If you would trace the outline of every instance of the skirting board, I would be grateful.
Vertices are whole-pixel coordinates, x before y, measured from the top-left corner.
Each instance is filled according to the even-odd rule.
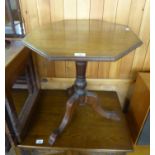
[[[87,89],[90,90],[97,90],[112,91],[116,91],[118,95],[121,106],[123,107],[124,102],[126,98],[127,97],[128,97],[130,87],[133,83],[134,82],[130,79],[87,79]],[[43,78],[41,81],[41,89],[66,89],[73,85],[75,79],[73,78]]]

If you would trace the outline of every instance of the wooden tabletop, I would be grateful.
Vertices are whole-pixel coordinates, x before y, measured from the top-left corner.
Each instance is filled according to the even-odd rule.
[[[64,20],[62,21],[56,22],[52,24],[41,27],[36,28],[23,39],[24,44],[39,54],[50,60],[73,60],[73,61],[77,60],[100,61],[114,61],[122,57],[142,44],[141,40],[137,37],[129,27],[122,25],[114,24],[107,22],[99,20]]]
[[[56,141],[56,142],[52,147],[48,143],[48,138],[51,133],[60,123],[65,111],[66,104],[67,98],[68,100],[67,92],[63,90],[42,90],[39,98],[37,104],[38,105],[34,115],[33,116],[31,123],[29,123],[30,126],[24,140],[18,146],[22,148],[43,148],[57,150],[69,150],[97,151],[101,152],[108,151],[119,151],[126,152],[132,150],[132,144],[130,138],[130,136],[123,113],[122,113],[119,101],[116,92],[108,92],[100,91],[96,92],[99,97],[99,101],[103,107],[109,110],[116,111],[122,120],[116,121],[106,119],[102,117],[92,110],[92,108],[86,105],[82,106],[78,106],[71,123],[67,127],[62,134]],[[17,111],[21,109],[21,102],[25,97],[24,93],[21,90],[14,93],[14,97],[16,105]],[[36,144],[36,139],[43,139],[43,144]]]

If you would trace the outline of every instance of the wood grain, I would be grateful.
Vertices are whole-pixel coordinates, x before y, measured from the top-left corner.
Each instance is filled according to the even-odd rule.
[[[77,15],[77,7],[76,6],[77,0],[64,0],[64,19],[76,19]]]
[[[75,62],[70,61],[66,61],[66,77],[71,78],[75,78],[76,73]]]
[[[37,0],[38,11],[39,23],[41,26],[44,25],[51,23],[50,10],[50,6],[49,8],[50,4],[50,1],[48,0],[44,1],[40,0]],[[44,14],[41,13],[44,12]]]
[[[103,20],[108,21],[114,23],[115,23],[116,15],[117,8],[118,2],[118,0],[105,0],[104,5],[103,16]],[[116,73],[112,71],[117,71],[116,67],[114,67],[118,65],[115,65],[118,63],[116,62],[110,62],[112,63],[106,62],[100,62],[100,68],[104,66],[105,66],[107,67],[103,69],[108,70],[105,72],[108,72],[108,78],[114,78],[113,73],[115,74]],[[106,76],[105,74],[104,76]],[[110,10],[112,11],[109,11]]]
[[[130,8],[129,6],[131,5],[131,0],[125,0],[127,1],[121,0],[119,0],[117,6],[117,10],[116,14],[115,23],[117,23],[127,25],[128,23],[129,14]],[[112,62],[110,65],[109,74],[109,78],[120,78],[120,74],[119,76],[120,72],[121,62],[123,58],[121,58],[121,59],[115,62]]]
[[[77,19],[89,19],[90,4],[90,0],[83,0],[85,1],[81,0],[77,0]]]
[[[90,3],[91,1],[90,12],[90,19],[102,19],[103,15],[104,3],[105,0],[91,0]]]
[[[143,67],[143,63],[144,63],[147,50],[150,38],[150,17],[149,19],[150,15],[150,7],[149,9],[150,5],[149,6],[150,2],[151,1],[147,0],[145,4],[143,17],[141,26],[139,36],[142,40],[143,42],[143,46],[139,47],[141,48],[136,49],[134,57],[133,62],[131,73],[133,78],[137,77],[136,76],[137,71],[142,71]]]
[[[48,24],[50,24],[52,20],[50,12],[50,0],[42,1],[44,0],[37,0],[38,11],[39,23],[40,26]],[[43,65],[43,69],[41,69],[45,71],[43,75],[41,76],[48,77],[55,76],[55,68],[54,64],[55,66],[54,62],[50,62],[45,59],[40,57],[41,60]],[[42,13],[43,12],[45,13]]]
[[[60,20],[64,19],[64,18],[65,14],[64,16],[65,8],[64,9],[65,2],[62,0],[50,0],[50,4],[51,16],[52,22],[60,21]],[[46,67],[53,67],[55,71],[55,74],[52,76],[48,76],[51,77],[65,77],[66,75],[66,66],[65,61],[57,61],[53,62],[49,62],[51,63],[51,65]]]
[[[114,23],[115,21],[117,8],[118,0],[105,0],[104,5],[103,20],[108,21]]]
[[[64,0],[64,19],[76,19],[77,17],[77,0]],[[75,71],[76,73],[75,68],[75,63],[70,61],[66,61],[65,64],[66,68],[65,66],[66,72],[66,77],[75,77]]]
[[[104,2],[104,0],[91,0],[90,3],[91,1],[90,8],[90,15],[89,19],[98,19],[102,20],[103,15],[103,11],[104,7],[103,8]],[[87,77],[89,78],[93,78],[98,77],[99,67],[99,63],[101,62],[88,62],[87,69]],[[96,23],[95,25],[92,23],[89,28],[90,30],[93,29],[95,28],[93,27],[98,27],[98,26]]]
[[[51,61],[63,60],[76,61],[115,61],[126,55],[130,52],[138,47],[142,44],[141,40],[134,34],[132,30],[126,30],[127,28],[126,26],[103,21],[101,20],[64,20],[60,22],[55,22],[55,23],[40,27],[30,33],[23,39],[23,43],[29,48],[40,55]],[[73,55],[76,53],[82,53],[86,53],[84,57]]]
[[[138,35],[139,35],[141,23],[142,21],[145,4],[145,0],[135,0],[131,2],[130,12],[128,26]],[[124,74],[126,78],[132,78],[132,76],[131,72],[134,56],[135,52],[133,52],[129,54],[123,59],[122,58],[120,72],[121,73],[120,78],[124,78]],[[125,65],[125,69],[124,67]]]
[[[29,26],[30,22],[27,21],[29,21],[29,17],[28,13],[27,9],[28,11],[27,5],[27,1],[23,0],[19,0],[20,9],[21,11],[22,18],[24,25],[25,31],[27,34],[30,30]]]

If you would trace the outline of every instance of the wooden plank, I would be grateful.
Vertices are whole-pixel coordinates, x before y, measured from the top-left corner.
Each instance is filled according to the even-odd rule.
[[[119,78],[119,73],[121,61],[121,59],[118,60],[114,62],[112,62],[110,63],[109,74],[109,78]]]
[[[64,0],[64,19],[76,19],[77,17],[77,0]],[[75,77],[76,73],[75,64],[75,62],[67,61],[65,62],[66,68],[66,77]]]
[[[150,45],[149,43],[147,51],[144,62],[143,67],[143,71],[150,71]]]
[[[50,8],[51,18],[52,22],[56,22],[64,19],[64,4],[63,0],[50,0]],[[49,66],[48,67],[52,66],[53,63],[54,68],[53,70],[55,71],[55,75],[52,75],[52,74],[48,77],[65,77],[65,71],[66,73],[65,69],[66,71],[65,66],[66,66],[65,61],[57,61],[53,62],[49,62]]]
[[[111,22],[113,22],[114,23],[116,18],[116,14],[118,2],[118,0],[105,0],[104,4],[103,19],[104,20]],[[108,62],[100,62],[99,65],[99,78],[108,78],[106,77],[112,78],[113,76],[114,75],[110,75],[116,70],[115,66],[115,62],[110,63]],[[104,72],[100,71],[104,69],[105,70]],[[102,75],[101,73],[106,73]],[[109,11],[110,10],[112,11]]]
[[[22,9],[24,9],[24,6],[26,10],[23,10],[27,16],[27,18],[24,18],[25,20],[26,25],[28,25],[28,32],[33,30],[34,29],[39,26],[39,20],[37,6],[37,1],[35,0],[34,1],[28,0],[27,1],[23,0],[21,1],[22,5]],[[36,54],[35,57],[38,57],[35,59],[39,60],[38,59],[40,60],[36,62],[37,64],[37,66],[41,66],[42,62],[42,58],[41,61]],[[39,75],[41,74],[41,70],[43,69],[39,68],[38,67]]]
[[[55,66],[55,62],[51,61],[49,61],[46,59],[44,59],[44,60],[46,64],[46,69],[47,67],[46,71],[47,69],[46,73],[46,77],[55,77],[56,76],[55,72],[56,68]]]
[[[108,21],[114,23],[115,21],[117,8],[118,0],[105,0],[104,5],[103,20]]]
[[[131,2],[130,13],[129,17],[129,21],[128,25],[138,36],[139,34],[140,28],[142,20],[144,7],[145,5],[145,0],[135,0]],[[132,78],[131,71],[132,66],[134,57],[134,51],[130,53],[122,59],[120,69],[120,78]]]
[[[51,22],[54,22],[55,18],[54,20],[55,16],[54,18],[55,10],[55,0],[50,0],[50,10]]]
[[[34,0],[32,1],[29,0],[25,2],[27,2],[27,10],[28,8],[27,12],[29,17],[30,32],[31,31],[37,27],[39,26],[39,20],[38,11],[38,7],[37,0]],[[39,69],[38,68],[39,74],[40,76],[44,76],[46,75],[46,71],[44,70],[44,66],[45,62],[43,58],[38,56],[39,55],[36,55],[37,59],[37,65]]]
[[[146,1],[144,9],[144,12],[142,20],[141,25],[139,36],[143,42],[143,46],[139,47],[141,48],[136,49],[134,57],[133,62],[131,73],[133,78],[135,78],[138,71],[142,71],[144,62],[145,60],[146,53],[147,51],[148,45],[150,38],[150,4],[149,6],[150,2],[151,1],[147,0]]]
[[[90,19],[102,19],[103,14],[103,10],[104,0],[91,0],[90,3],[91,1],[90,10]]]
[[[30,30],[31,31],[37,27],[39,26],[39,21],[37,7],[37,1],[35,0],[32,1],[30,0],[25,1],[27,2],[27,11],[29,18],[30,19],[26,22],[29,22],[30,28],[29,26]]]
[[[138,35],[139,35],[140,28],[143,16],[145,4],[145,0],[134,0],[133,2],[132,0],[130,11],[129,22],[128,24],[131,29]]]
[[[119,0],[118,3],[116,15],[116,23],[126,25],[128,24],[130,10],[131,2],[131,0],[124,0],[126,1],[122,0]]]
[[[23,19],[25,31],[27,33],[30,31],[29,18],[27,5],[27,1],[23,0],[19,0],[20,7],[22,19]]]
[[[78,0],[77,3],[77,19],[89,19],[90,17],[90,0],[84,0],[86,1],[80,0]],[[88,70],[89,70],[89,66],[87,66],[87,70]],[[87,75],[88,74],[90,73],[87,71]],[[91,64],[90,67],[92,67]],[[88,26],[89,28],[89,25]]]
[[[90,3],[91,1],[90,8],[90,19],[98,19],[102,20],[103,12],[103,10],[104,0],[91,0]],[[99,62],[88,62],[87,69],[86,77],[87,76],[89,78],[98,78],[98,72],[99,66]],[[100,25],[95,25],[92,23],[90,23],[90,25],[89,29],[95,29],[93,28]]]
[[[62,78],[66,77],[66,66],[64,61],[56,61],[54,62],[55,66],[55,77],[59,77],[60,78],[61,77]],[[51,75],[50,77],[52,77]]]
[[[145,60],[146,52],[147,52],[143,44],[142,46],[137,49],[136,49],[134,57],[132,66],[130,75],[132,79],[135,79],[136,78],[139,71],[142,71],[144,62]]]
[[[38,8],[39,22],[41,26],[51,23],[50,5],[50,1],[48,0],[45,1],[41,0],[37,0],[38,4],[37,2]],[[42,70],[45,70],[45,75],[43,76],[48,77],[54,76],[54,72],[55,70],[54,66],[54,62],[50,62],[47,60],[43,58],[41,58],[43,67],[42,66]]]
[[[48,0],[45,1],[41,0],[37,0],[38,13],[39,19],[39,23],[41,26],[47,24],[51,23],[50,10],[50,6],[49,8],[50,4],[50,1]]]
[[[109,74],[110,62],[99,62],[98,74],[98,78],[109,78]]]
[[[98,68],[99,64],[98,62],[88,62],[87,66],[86,75],[87,78],[97,78],[98,76],[98,70],[99,66]]]
[[[63,19],[64,17],[64,4],[63,0],[55,0],[55,11],[54,9],[55,13],[54,15],[55,17],[55,21],[58,21]]]
[[[22,8],[22,12],[24,12],[27,16],[27,18],[23,18],[27,20],[25,21],[26,25],[28,25],[28,29],[30,29],[27,31],[30,31],[39,26],[39,19],[37,7],[38,5],[37,6],[37,2],[36,0],[32,1],[29,0],[25,1],[22,0],[21,2]],[[38,67],[39,73],[39,75],[43,76],[43,77],[47,75],[48,71],[46,70],[48,70],[46,62],[47,61],[42,58],[36,55],[37,58],[35,59],[39,60],[37,62],[37,66],[40,66]],[[47,15],[47,18],[43,18],[44,21],[44,19],[46,20],[48,19],[49,20],[48,16],[50,15]],[[43,12],[48,13],[48,12],[43,10]],[[45,9],[44,6],[43,9]],[[42,17],[42,14],[41,15]]]
[[[73,78],[76,77],[76,71],[75,62],[71,61],[66,61],[66,77],[70,78],[73,77]]]
[[[117,5],[116,18],[115,22],[119,24],[127,25],[129,17],[130,6],[131,4],[131,0],[125,0],[127,1],[121,0],[119,0]],[[121,60],[118,60],[115,62],[110,63],[109,76],[109,78],[119,78],[120,70],[120,68],[121,62],[123,58],[119,59]]]
[[[141,40],[142,40],[145,47],[145,49],[147,49],[150,38],[150,0],[146,0],[146,3],[145,4],[143,18],[141,24],[140,32],[139,36]]]
[[[38,73],[40,78],[43,77],[45,77],[46,73],[46,69],[43,69],[47,66],[43,63],[45,62],[43,57],[42,57],[39,55],[35,53],[34,54],[36,58],[35,57],[36,61],[36,64],[38,69]]]
[[[89,19],[90,7],[90,0],[77,0],[77,19]]]
[[[77,15],[77,9],[76,0],[64,0],[64,19],[76,19]]]

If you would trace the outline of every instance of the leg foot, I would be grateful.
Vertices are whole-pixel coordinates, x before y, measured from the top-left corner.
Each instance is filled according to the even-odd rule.
[[[72,115],[74,112],[76,105],[76,101],[78,100],[79,96],[75,94],[71,96],[67,102],[66,107],[66,111],[63,119],[59,127],[50,135],[49,140],[49,144],[53,145],[55,143],[56,139],[62,132],[68,124],[70,121],[72,117]]]
[[[96,101],[90,102],[92,101],[88,102],[87,100],[87,105],[88,104],[99,114],[103,117],[104,117],[108,119],[119,121],[120,119],[120,118],[116,112],[112,111],[108,111],[103,109],[100,104],[99,104],[97,95],[96,94],[91,92],[87,92],[86,95],[88,101],[89,98],[92,98]]]

